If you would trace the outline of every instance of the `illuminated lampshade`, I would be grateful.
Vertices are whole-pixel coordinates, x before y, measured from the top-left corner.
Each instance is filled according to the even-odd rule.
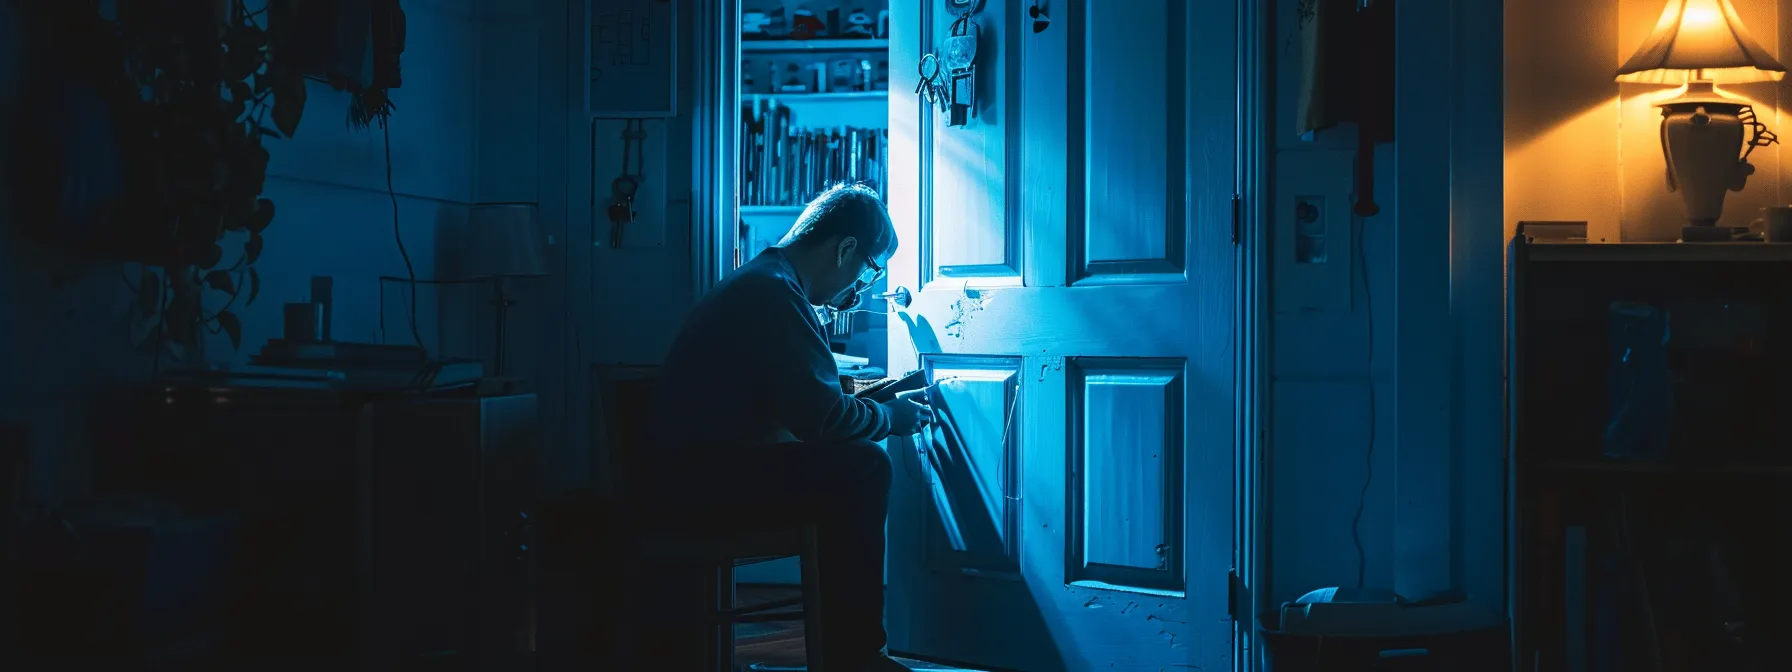
[[[1747,102],[1718,93],[1713,84],[1780,80],[1787,69],[1750,37],[1729,0],[1669,0],[1653,32],[1617,73],[1618,82],[1653,84],[1686,84],[1682,95],[1656,104],[1662,111],[1662,139],[1668,190],[1681,192],[1689,225],[1680,228],[1681,241],[1728,241],[1729,229],[1716,227],[1727,191],[1741,191],[1755,168],[1746,161],[1748,151],[1777,141]],[[1641,239],[1669,239],[1673,237],[1645,234]],[[1625,239],[1639,239],[1627,231]]]
[[[1617,82],[1678,85],[1697,80],[1726,84],[1781,80],[1787,69],[1749,35],[1730,0],[1668,0],[1657,25],[1635,53],[1618,71]]]

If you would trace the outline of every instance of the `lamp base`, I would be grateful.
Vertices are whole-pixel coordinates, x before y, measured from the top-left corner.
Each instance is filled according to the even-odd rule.
[[[1682,233],[1682,240],[1708,239],[1716,235],[1728,240],[1728,230],[1716,227],[1728,191],[1741,191],[1755,168],[1741,158],[1745,142],[1745,130],[1762,128],[1745,101],[1727,97],[1716,91],[1708,80],[1688,83],[1685,94],[1657,104],[1662,113],[1661,138],[1669,189],[1681,193],[1689,226]],[[1712,229],[1695,233],[1691,229]]]
[[[1685,242],[1731,242],[1736,240],[1736,232],[1734,228],[1708,225],[1693,225],[1682,227],[1680,241]]]

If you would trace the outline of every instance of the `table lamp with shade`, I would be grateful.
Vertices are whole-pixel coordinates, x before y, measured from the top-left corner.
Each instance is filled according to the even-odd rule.
[[[1683,94],[1655,105],[1662,110],[1661,139],[1670,191],[1680,191],[1690,225],[1682,228],[1681,239],[1688,242],[1731,240],[1729,229],[1716,227],[1727,191],[1741,191],[1755,168],[1746,160],[1754,148],[1772,144],[1778,140],[1761,122],[1748,102],[1719,93],[1713,85],[1781,80],[1787,69],[1748,34],[1730,0],[1668,0],[1658,23],[1636,53],[1619,69],[1616,80],[1623,83],[1685,84]]]
[[[495,352],[492,375],[501,377],[505,375],[506,343],[508,309],[516,303],[507,292],[506,282],[513,278],[543,277],[547,275],[544,244],[536,205],[532,203],[484,203],[471,206],[469,224],[472,246],[466,279],[491,281],[493,289],[492,303],[495,308]]]

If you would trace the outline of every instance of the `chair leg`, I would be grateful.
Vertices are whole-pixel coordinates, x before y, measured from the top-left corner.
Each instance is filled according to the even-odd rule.
[[[732,580],[732,567],[716,566],[703,568],[701,576],[702,588],[698,597],[699,616],[697,648],[703,670],[710,672],[733,672],[733,625],[721,616],[723,611],[732,606],[733,599]]]
[[[802,586],[805,636],[805,649],[808,672],[827,672],[823,643],[827,640],[824,633],[826,621],[821,604],[820,567],[818,560],[818,550],[816,525],[805,526],[803,537],[803,546],[800,558],[800,569]]]
[[[720,672],[735,672],[735,622],[727,618],[717,618],[714,637],[717,654],[716,659],[716,669]],[[736,600],[734,568],[731,562],[721,565],[718,569],[716,585],[717,589],[716,610],[717,615],[736,606]]]

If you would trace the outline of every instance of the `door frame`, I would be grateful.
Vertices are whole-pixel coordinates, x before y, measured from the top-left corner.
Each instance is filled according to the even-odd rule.
[[[738,236],[739,209],[738,205],[740,102],[740,0],[711,0],[691,3],[693,18],[693,51],[692,172],[691,265],[693,298],[699,298],[733,269],[731,263]]]
[[[1269,129],[1274,117],[1273,72],[1271,65],[1273,0],[1236,0],[1240,54],[1238,115],[1239,129],[1234,215],[1238,258],[1235,383],[1237,421],[1235,425],[1234,560],[1240,591],[1233,595],[1231,608],[1235,619],[1234,668],[1239,671],[1256,670],[1255,652],[1260,650],[1256,615],[1265,607],[1252,598],[1260,577],[1267,576],[1269,554],[1262,552],[1267,512],[1263,460],[1269,440],[1265,421],[1269,344],[1268,298],[1270,193]],[[739,0],[694,3],[692,141],[693,199],[691,230],[693,295],[698,298],[730,272],[734,249],[738,242],[738,207],[740,100]]]
[[[1233,669],[1237,672],[1259,670],[1256,656],[1261,649],[1258,610],[1268,608],[1253,596],[1268,594],[1254,589],[1270,574],[1268,534],[1267,448],[1272,445],[1268,417],[1272,345],[1270,293],[1270,241],[1273,207],[1273,126],[1275,118],[1275,78],[1273,65],[1275,0],[1238,0],[1239,100],[1238,183],[1235,207],[1238,242],[1237,333],[1235,452],[1234,572],[1231,610],[1234,620]]]

